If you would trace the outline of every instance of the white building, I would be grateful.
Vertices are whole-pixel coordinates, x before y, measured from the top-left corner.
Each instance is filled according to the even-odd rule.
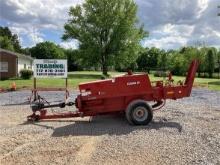
[[[32,57],[21,54],[17,54],[18,59],[17,62],[17,71],[19,75],[20,71],[20,70],[24,69],[33,70],[33,61],[34,59]]]

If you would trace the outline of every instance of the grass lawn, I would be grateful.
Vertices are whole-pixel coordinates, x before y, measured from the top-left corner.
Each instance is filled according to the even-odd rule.
[[[68,76],[68,80],[69,88],[74,89],[76,89],[79,83],[87,82],[96,80],[101,79],[101,72],[91,71],[78,71],[76,72],[69,72]],[[16,83],[17,89],[23,89],[21,88],[27,89],[31,89],[33,86],[33,81],[32,79],[30,80],[8,80],[0,81],[0,88],[8,89],[14,81]],[[200,78],[196,78],[194,85],[208,88],[212,90],[219,90],[220,92],[220,80],[218,79]],[[65,87],[65,80],[63,79],[37,79],[37,86],[40,87]],[[149,76],[151,81],[162,80],[165,78],[159,77],[154,77],[151,73]],[[173,77],[176,83],[179,80],[184,80],[185,78],[186,77],[173,76]],[[113,77],[117,75],[123,74],[125,73],[115,72],[109,72],[109,74]]]

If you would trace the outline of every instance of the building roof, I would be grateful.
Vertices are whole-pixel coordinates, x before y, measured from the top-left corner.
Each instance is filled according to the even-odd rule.
[[[15,56],[19,58],[24,58],[32,61],[35,59],[31,57],[26,55],[14,52],[0,48],[0,52],[4,52]]]

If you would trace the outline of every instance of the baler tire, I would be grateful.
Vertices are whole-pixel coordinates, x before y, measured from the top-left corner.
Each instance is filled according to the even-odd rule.
[[[146,101],[142,100],[136,100],[132,102],[128,105],[128,106],[126,110],[126,118],[130,124],[135,125],[145,125],[149,124],[152,120],[153,116],[153,112],[151,107]],[[138,121],[134,116],[134,111],[138,108],[140,107],[143,113],[144,110],[144,116],[147,112],[147,116],[145,120],[145,117],[144,120]]]
[[[133,124],[130,114],[129,116],[130,112],[128,111],[131,111],[127,109],[125,115],[127,120],[130,125],[134,125],[134,122]]]

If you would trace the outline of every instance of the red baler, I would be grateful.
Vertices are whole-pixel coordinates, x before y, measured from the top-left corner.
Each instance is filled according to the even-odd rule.
[[[74,103],[72,102],[62,103],[51,105],[46,105],[45,103],[41,102],[41,98],[39,96],[39,101],[31,104],[33,114],[27,117],[30,120],[39,120],[46,119],[65,118],[76,117],[93,116],[110,114],[115,113],[124,113],[129,123],[137,125],[146,125],[152,120],[153,116],[153,111],[161,108],[165,103],[165,99],[171,99],[176,100],[185,97],[189,97],[192,89],[193,83],[199,63],[197,60],[193,60],[188,70],[187,76],[185,82],[174,85],[172,81],[165,84],[161,81],[150,82],[150,80],[147,74],[129,74],[117,77],[110,79],[97,81],[81,84],[79,86],[80,93],[77,97]],[[77,111],[70,112],[66,113],[52,114],[48,115],[45,109],[52,107],[58,107],[62,108],[67,105],[69,106],[76,105]],[[150,100],[156,102],[152,105],[149,104]]]

